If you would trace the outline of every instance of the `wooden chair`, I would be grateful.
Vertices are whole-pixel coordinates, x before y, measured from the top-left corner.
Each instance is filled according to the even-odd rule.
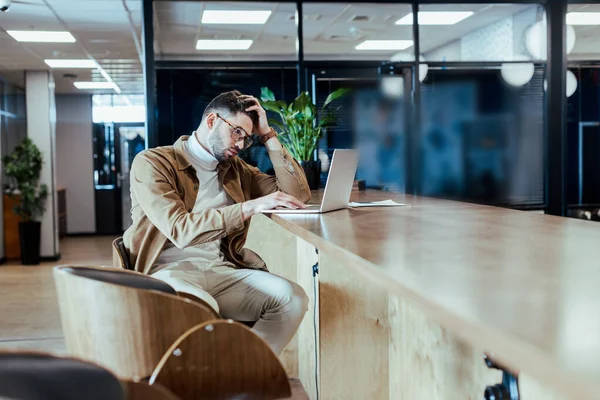
[[[216,320],[205,322],[190,329],[173,343],[155,369],[149,381],[151,385],[158,383],[168,388],[184,400],[191,399],[271,399],[290,398],[299,400],[308,398],[301,384],[296,379],[291,386],[286,373],[278,358],[264,341],[243,325],[230,320]]]
[[[120,381],[115,375],[95,364],[74,358],[60,357],[45,353],[37,352],[6,352],[0,352],[0,398],[27,400],[50,399],[73,400],[103,400],[108,399],[121,400],[179,400],[176,396],[159,384],[150,386],[146,383],[129,381]]]
[[[128,252],[124,245],[122,236],[116,239],[112,242],[113,252],[113,267],[117,267],[119,266],[124,269],[129,270],[133,270],[133,266],[131,264]]]
[[[121,378],[137,380],[149,377],[167,349],[184,333],[193,327],[205,321],[220,318],[213,310],[200,303],[178,296],[174,289],[162,281],[136,272],[112,268],[81,266],[57,266],[53,271],[57,292],[62,323],[68,353],[73,356],[95,362],[111,371]]]
[[[145,382],[139,381],[121,381],[126,395],[126,399],[131,400],[180,400],[180,398],[176,396],[170,391],[159,384],[151,385]]]
[[[126,270],[134,271],[133,267],[131,264],[128,252],[124,245],[122,236],[112,241],[113,253],[113,267],[116,268],[120,267]],[[179,296],[188,298],[196,302],[202,303],[204,305],[212,309],[212,307],[206,301],[191,294],[183,292],[176,292]],[[249,326],[253,326],[254,322],[248,322]]]

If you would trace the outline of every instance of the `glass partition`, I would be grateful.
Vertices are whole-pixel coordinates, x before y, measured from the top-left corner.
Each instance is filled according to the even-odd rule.
[[[546,45],[546,30],[538,27],[545,22],[545,12],[541,6],[526,4],[432,5],[422,5],[419,11],[421,50],[428,66],[426,78],[422,80],[420,98],[421,111],[419,169],[415,171],[417,191],[423,195],[448,198],[500,205],[528,207],[543,207],[544,201],[545,93],[544,89],[545,63],[540,60],[547,56],[538,50]]]
[[[600,221],[600,150],[600,49],[597,44],[600,39],[600,4],[570,4],[566,16],[567,34],[571,34],[574,44],[568,55],[568,69],[566,77],[567,141],[567,165],[566,172],[568,215],[577,218]]]

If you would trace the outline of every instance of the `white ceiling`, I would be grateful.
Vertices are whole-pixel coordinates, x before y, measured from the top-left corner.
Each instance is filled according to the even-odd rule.
[[[142,67],[132,32],[141,40],[141,0],[21,0],[30,4],[14,4],[9,12],[0,14],[0,76],[23,86],[23,70],[49,69],[43,61],[47,58],[94,58],[125,93],[143,93]],[[296,48],[295,3],[161,1],[155,0],[155,52],[157,60],[296,60]],[[367,52],[354,50],[356,45],[367,39],[412,39],[412,26],[396,26],[394,22],[411,12],[410,6],[405,4],[339,3],[309,3],[304,5],[304,31],[305,59],[387,60],[393,52]],[[422,5],[422,10],[472,10],[476,14],[453,26],[427,26],[421,28],[421,52],[425,53],[450,43],[478,29],[520,12],[533,5]],[[202,13],[204,9],[248,9],[271,10],[272,14],[265,25],[200,25]],[[77,43],[18,43],[5,32],[12,29],[68,30],[77,38]],[[577,39],[572,58],[600,58],[600,49],[597,44],[600,33],[600,26],[590,27],[576,27]],[[211,52],[194,50],[198,38],[253,39],[254,43],[248,51]],[[97,70],[72,70],[60,69],[54,71],[57,93],[82,93],[72,86],[73,78],[64,78],[63,74],[77,74],[76,80],[105,80]],[[572,5],[568,11],[600,11],[600,6]],[[365,17],[363,21],[355,21],[356,16]],[[131,12],[132,25],[126,7]]]
[[[125,6],[130,10],[138,38],[141,32],[141,0],[23,0],[29,4],[14,3],[8,13],[0,13],[0,76],[22,85],[24,70],[50,69],[42,60],[50,58],[75,59],[94,58],[119,86],[124,93],[143,92],[143,79],[140,58],[137,52]],[[7,30],[69,30],[76,39],[77,43],[20,43],[7,34]],[[75,70],[63,69],[55,69],[54,74],[57,93],[82,93],[72,85],[73,78],[63,78],[63,74],[77,74],[77,81],[106,81],[98,70],[79,69]],[[66,28],[60,21],[64,21]]]

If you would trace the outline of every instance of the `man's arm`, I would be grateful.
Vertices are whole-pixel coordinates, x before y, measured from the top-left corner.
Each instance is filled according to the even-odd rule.
[[[258,198],[279,191],[283,192],[292,196],[304,203],[308,202],[312,198],[306,177],[302,168],[299,164],[281,144],[277,137],[273,137],[265,143],[275,171],[275,176],[268,175],[254,167],[250,167],[252,175],[252,198]]]
[[[169,179],[166,171],[156,167],[154,162],[148,159],[146,155],[140,154],[133,161],[130,181],[132,194],[135,196],[147,217],[176,247],[183,248],[220,239],[244,227],[242,211],[242,204],[237,204],[218,209],[206,209],[199,212],[189,212],[173,184],[173,178]]]
[[[259,198],[279,191],[292,196],[304,204],[309,201],[311,196],[310,191],[306,177],[302,168],[286,149],[282,146],[274,132],[268,123],[266,112],[255,97],[248,95],[243,95],[239,98],[254,103],[245,112],[256,111],[258,120],[254,127],[254,133],[261,138],[268,150],[275,172],[275,177],[262,173],[256,168],[250,167],[252,175],[252,198]]]

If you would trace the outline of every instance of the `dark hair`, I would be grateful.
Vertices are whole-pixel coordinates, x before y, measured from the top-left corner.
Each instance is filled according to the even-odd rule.
[[[233,116],[238,113],[242,113],[247,115],[251,118],[253,125],[257,125],[258,121],[258,115],[256,111],[252,111],[246,112],[245,109],[255,104],[251,101],[239,99],[243,94],[236,90],[232,91],[224,92],[215,97],[206,107],[203,115],[203,119],[209,114],[213,112],[220,114],[224,117]]]

